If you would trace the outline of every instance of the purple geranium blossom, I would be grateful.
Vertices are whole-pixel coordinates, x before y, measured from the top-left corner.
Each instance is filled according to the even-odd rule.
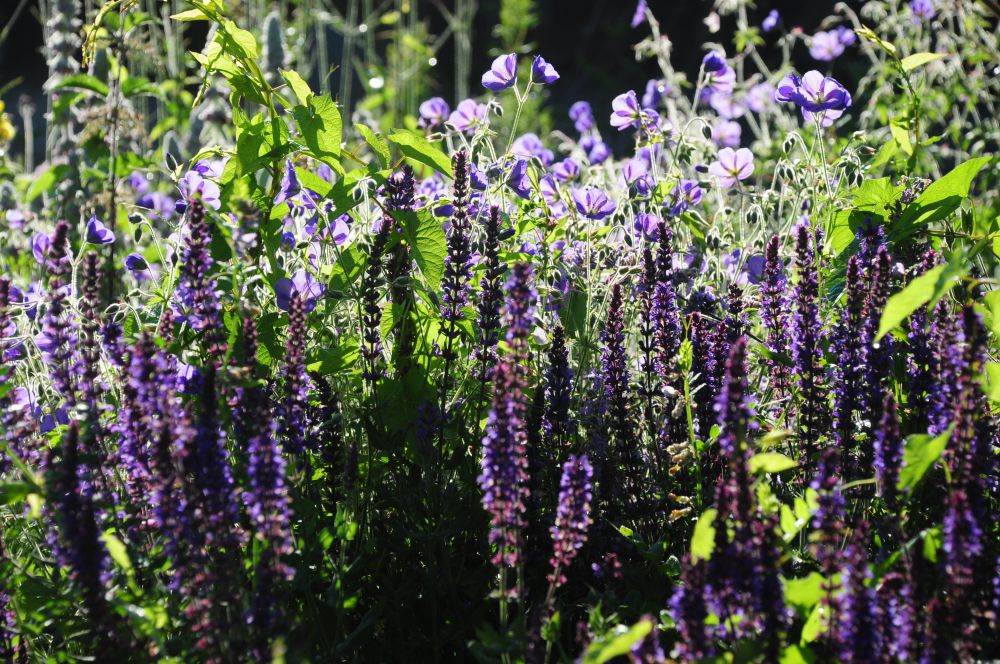
[[[647,82],[642,99],[642,106],[648,108],[655,108],[662,101],[664,97],[670,90],[670,86],[664,80],[654,79],[647,80]]]
[[[929,21],[935,17],[936,13],[936,7],[933,0],[910,0],[908,7],[912,15],[911,19],[913,24],[917,25],[925,21]]]
[[[646,20],[647,4],[647,0],[638,0],[637,4],[632,17],[630,24],[632,28],[635,28],[642,24]]]
[[[811,70],[800,78],[794,74],[785,75],[774,95],[775,100],[781,102],[791,101],[804,110],[814,113],[829,110],[843,110],[851,105],[851,96],[847,90],[833,78],[827,77],[815,70]]]
[[[129,253],[124,260],[125,267],[130,271],[135,271],[144,270],[148,267],[148,263],[142,255],[138,253]]]
[[[746,94],[744,98],[744,104],[752,111],[756,113],[760,113],[764,111],[773,98],[775,91],[774,86],[767,82],[763,82],[753,86]]]
[[[705,87],[702,92],[707,96],[717,92],[724,92],[731,93],[734,86],[736,77],[735,72],[730,66],[724,64],[723,68],[717,71],[706,71]]]
[[[809,48],[810,55],[816,60],[821,61],[832,61],[844,53],[845,46],[839,35],[836,31],[821,31],[816,33],[812,36]]]
[[[150,184],[146,174],[145,174],[140,171],[133,171],[128,178],[128,185],[138,194],[144,194],[149,188]]]
[[[654,110],[647,108],[641,108],[635,91],[631,90],[617,96],[612,103],[613,112],[610,119],[610,124],[621,132],[630,127],[649,129],[657,126],[659,117]]]
[[[594,122],[594,118],[591,106],[587,101],[576,101],[570,108],[568,113],[569,117],[574,123],[576,130],[581,133],[585,132],[593,128]]]
[[[507,178],[507,183],[514,192],[520,197],[524,199],[530,198],[531,194],[531,182],[528,173],[528,162],[523,159],[518,159],[513,164]]]
[[[716,160],[708,168],[709,173],[717,178],[721,186],[731,187],[737,183],[750,177],[754,170],[753,156],[749,149],[743,148],[737,150],[727,147],[719,152]]]
[[[580,146],[586,153],[588,161],[591,165],[599,164],[609,158],[611,154],[609,147],[602,141],[593,136],[584,136],[580,142]]]
[[[52,242],[51,237],[47,234],[43,232],[39,232],[33,236],[31,244],[32,246],[32,253],[37,263],[43,263],[50,250]]]
[[[450,112],[450,107],[442,97],[433,97],[421,103],[419,107],[420,120],[417,125],[424,129],[433,130],[443,125]]]
[[[779,12],[775,9],[772,9],[762,22],[761,27],[764,33],[768,33],[774,30],[778,25],[781,19]]]
[[[700,203],[703,195],[703,191],[696,180],[686,179],[681,179],[671,192],[672,205],[669,211],[671,215],[677,215]]]
[[[703,70],[707,73],[722,72],[728,66],[724,55],[716,51],[712,51],[704,56],[702,63]]]
[[[744,105],[738,102],[733,94],[729,91],[719,91],[711,94],[709,98],[709,102],[712,107],[722,118],[729,119],[735,119],[744,115],[745,111]]]
[[[711,137],[712,141],[719,147],[738,147],[740,143],[742,130],[738,122],[727,120],[719,120],[712,126]]]
[[[297,293],[304,303],[308,313],[316,308],[316,299],[324,294],[325,288],[323,284],[317,280],[307,270],[299,270],[290,279],[286,277],[277,280],[274,285],[277,306],[284,311],[288,311],[292,292]]]
[[[115,240],[115,234],[93,215],[87,223],[86,232],[86,242],[92,244],[112,244]]]
[[[586,217],[593,220],[600,220],[605,218],[614,212],[616,208],[616,204],[612,201],[601,191],[593,187],[589,187],[585,189],[576,189],[572,191],[572,197],[578,211]]]
[[[292,199],[299,195],[302,190],[293,163],[290,159],[286,161],[286,167],[281,180],[280,189],[273,203],[276,206],[284,202],[288,202],[291,207]]]
[[[651,213],[641,213],[637,215],[633,224],[635,230],[643,235],[648,240],[654,242],[659,240],[659,230],[664,221],[658,215]]]
[[[535,83],[542,84],[549,84],[554,82],[560,78],[560,76],[553,66],[540,55],[534,58],[532,66],[531,80]]]
[[[467,99],[460,102],[455,110],[449,115],[449,122],[459,131],[463,133],[472,133],[485,121],[487,114],[487,106],[472,99]]]
[[[517,64],[516,54],[511,53],[496,57],[491,66],[490,70],[483,74],[482,79],[482,85],[486,88],[494,92],[500,92],[512,86],[516,82]]]
[[[220,192],[219,186],[211,180],[205,179],[202,174],[197,169],[193,169],[184,175],[178,183],[178,187],[184,195],[184,200],[190,199],[196,195],[200,197],[202,203],[211,208],[217,210],[221,207]],[[205,162],[199,162],[200,165]]]
[[[572,159],[568,158],[552,165],[552,173],[556,179],[564,182],[576,180],[580,175],[580,167],[577,162]]]

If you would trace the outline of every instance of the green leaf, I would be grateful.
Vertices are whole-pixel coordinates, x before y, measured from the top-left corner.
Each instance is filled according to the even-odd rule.
[[[898,121],[894,120],[889,126],[891,134],[896,142],[903,151],[908,156],[913,154],[913,147],[909,135],[909,131],[903,121]]]
[[[447,250],[446,237],[440,222],[435,218],[429,209],[425,208],[417,211],[395,211],[391,214],[401,225],[404,237],[412,249],[414,258],[429,289],[436,292],[443,275]]]
[[[30,203],[43,193],[50,191],[55,184],[63,179],[68,173],[71,167],[67,164],[58,164],[50,168],[41,175],[33,180],[25,195],[25,200]]]
[[[183,22],[200,21],[204,21],[211,20],[199,9],[191,9],[169,16],[170,19]]]
[[[905,443],[904,460],[897,486],[899,490],[912,490],[920,481],[926,473],[940,458],[952,434],[953,425],[945,432],[935,437],[925,434],[915,434],[908,436]]]
[[[790,458],[782,454],[773,452],[756,453],[749,461],[749,468],[751,473],[756,473],[760,472],[769,473],[779,473],[796,467],[797,463]]]
[[[21,481],[0,482],[0,505],[7,505],[20,503],[23,500],[32,492],[32,488],[29,483]]]
[[[226,52],[238,58],[242,55],[244,59],[256,60],[260,57],[255,36],[250,32],[240,28],[232,20],[225,20],[221,26],[224,29],[219,31],[223,41]]]
[[[653,623],[648,620],[641,620],[623,633],[608,635],[597,640],[589,646],[583,658],[583,664],[603,664],[617,657],[622,657],[628,654],[635,645],[643,640],[653,630]]]
[[[699,518],[695,526],[691,542],[691,554],[693,562],[701,559],[706,560],[710,559],[714,550],[715,536],[715,531],[714,522],[718,512],[716,509],[712,508],[705,511]]]
[[[950,265],[939,265],[929,270],[922,275],[912,280],[904,289],[890,297],[881,316],[879,330],[874,341],[880,340],[883,336],[906,320],[910,315],[921,307],[936,302],[954,286],[963,277],[963,271]]]
[[[398,129],[392,131],[387,137],[389,141],[397,145],[404,156],[424,164],[450,177],[454,177],[450,159],[436,146],[428,141],[422,134],[411,130]]]
[[[904,71],[909,71],[928,63],[947,56],[948,54],[939,53],[921,52],[906,57],[901,60],[901,65]]]
[[[389,147],[384,139],[370,128],[362,123],[355,123],[355,127],[375,153],[382,168],[387,168],[391,160]]]
[[[784,591],[785,602],[805,616],[819,601],[823,595],[823,576],[819,573],[814,571],[804,578],[791,579],[785,580]]]
[[[986,306],[990,312],[990,329],[996,340],[1000,341],[1000,290],[993,290],[986,295],[983,299]]]
[[[309,85],[295,70],[284,70],[278,69],[281,75],[292,90],[300,104],[304,106],[308,105],[309,100],[314,94]]]
[[[985,367],[987,382],[983,387],[988,397],[992,402],[1000,403],[1000,362],[988,362]]]
[[[314,156],[325,162],[337,162],[341,151],[342,127],[341,117],[336,104],[330,97],[323,95],[310,98],[307,106],[296,106],[292,112],[303,141]]]
[[[340,291],[345,291],[354,283],[364,270],[368,259],[364,251],[357,247],[351,247],[342,252],[331,269],[328,284],[329,290]]]
[[[803,646],[814,641],[822,633],[826,631],[826,623],[824,619],[825,610],[823,604],[816,604],[802,628],[800,640],[800,646]]]
[[[101,538],[104,543],[110,557],[115,564],[124,571],[131,573],[133,569],[125,544],[118,538],[114,535],[112,530],[108,530],[103,533]]]
[[[323,375],[335,374],[352,368],[359,358],[359,347],[356,340],[352,339],[332,348],[320,349],[314,352],[307,365],[308,372]]]
[[[803,650],[799,645],[791,644],[780,653],[779,664],[812,664],[816,658],[809,649]]]
[[[107,96],[109,92],[108,86],[103,82],[97,78],[88,74],[78,73],[64,77],[47,89],[51,90],[72,89],[82,89],[91,91],[101,96]]]
[[[892,239],[897,240],[907,237],[914,232],[917,226],[934,222],[945,218],[961,206],[962,200],[968,197],[972,182],[981,169],[991,160],[993,156],[985,156],[972,159],[958,166],[940,179],[931,184],[905,211],[900,221],[898,228],[893,230]]]
[[[922,544],[922,553],[925,559],[932,563],[938,563],[938,553],[941,549],[943,545],[942,533],[940,528],[935,527],[925,531]]]

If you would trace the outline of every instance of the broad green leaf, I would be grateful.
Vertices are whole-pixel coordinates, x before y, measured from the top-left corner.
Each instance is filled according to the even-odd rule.
[[[875,341],[880,340],[883,336],[906,320],[910,315],[921,307],[939,299],[951,289],[961,278],[961,273],[954,270],[949,270],[949,265],[939,265],[929,270],[922,275],[912,280],[904,289],[890,297],[881,316],[879,329]]]
[[[988,362],[985,367],[987,380],[984,386],[984,390],[991,401],[1000,403],[1000,362]]]
[[[388,168],[391,159],[389,147],[383,138],[377,133],[367,126],[361,123],[355,123],[355,127],[376,155],[382,168]]]
[[[752,456],[749,461],[749,468],[751,473],[756,473],[760,472],[769,473],[779,473],[796,467],[797,463],[790,458],[782,454],[773,452],[762,452]]]
[[[183,22],[198,21],[204,21],[211,20],[199,9],[191,9],[169,16],[170,19]]]
[[[715,538],[715,531],[714,522],[718,512],[716,509],[712,508],[705,511],[699,518],[695,526],[691,542],[691,551],[692,561],[694,562],[700,559],[706,560],[710,559],[714,550]]]
[[[915,434],[908,436],[905,443],[904,460],[897,486],[899,490],[911,490],[917,485],[929,469],[940,459],[949,439],[950,439],[953,427],[949,427],[947,431],[935,437],[925,434]]]
[[[780,655],[779,664],[812,664],[816,657],[808,649],[804,650],[799,645],[791,644],[784,649]]]
[[[1000,290],[995,290],[988,293],[983,299],[986,306],[990,313],[990,328],[993,335],[998,342],[1000,342]]]
[[[911,156],[913,152],[913,147],[909,135],[908,129],[901,123],[894,121],[889,126],[891,134],[904,153]]]
[[[947,56],[948,54],[939,53],[921,52],[906,57],[901,60],[901,65],[904,71],[909,71],[928,63]]]
[[[648,620],[642,620],[623,633],[613,634],[600,638],[589,646],[582,660],[583,664],[603,664],[617,657],[622,657],[628,654],[634,646],[643,640],[653,630],[653,623]]]
[[[412,130],[399,129],[391,131],[387,137],[389,141],[397,145],[404,156],[424,164],[448,176],[453,177],[452,165],[450,159],[435,145],[431,143],[421,134]]]
[[[943,544],[942,533],[940,528],[935,527],[924,532],[922,547],[922,553],[925,559],[932,563],[938,563],[938,554]]]
[[[0,505],[7,505],[19,503],[32,492],[31,484],[21,481],[0,482]]]
[[[121,540],[114,535],[112,530],[108,530],[103,533],[101,538],[104,543],[110,557],[115,564],[124,571],[131,574],[133,567],[131,561],[128,555],[126,546]]]
[[[940,179],[934,182],[907,208],[902,217],[898,228],[891,235],[894,240],[902,239],[912,234],[917,226],[943,219],[959,208],[962,200],[968,197],[972,182],[981,169],[991,160],[993,156],[985,156],[972,159],[961,164]]]
[[[392,332],[406,315],[407,311],[405,305],[397,303],[389,303],[383,308],[380,326],[380,333],[383,339],[388,338]]]
[[[51,190],[54,185],[68,174],[70,167],[68,164],[58,164],[50,168],[41,175],[33,180],[25,195],[25,200],[30,203],[40,195]]]
[[[352,368],[359,358],[359,347],[356,340],[351,339],[335,347],[320,349],[314,352],[306,368],[310,374],[315,373],[322,375],[328,375],[338,373]]]
[[[351,247],[341,252],[331,269],[328,284],[329,291],[345,291],[355,282],[365,269],[367,261],[367,255],[359,247]]]
[[[817,604],[813,609],[802,628],[799,646],[803,646],[814,641],[821,633],[825,632],[827,627],[824,618],[825,610],[823,604]]]
[[[309,98],[308,105],[302,106],[296,106],[293,110],[293,115],[303,141],[314,156],[327,163],[337,162],[341,151],[342,127],[341,117],[335,102],[326,95]]]
[[[75,89],[83,89],[91,91],[102,96],[107,96],[109,92],[108,86],[104,82],[91,75],[82,73],[78,73],[64,77],[50,87],[46,86],[48,90]]]
[[[224,41],[226,47],[226,51],[238,58],[242,55],[245,59],[256,60],[260,57],[255,36],[250,32],[240,28],[232,20],[227,20],[221,25],[224,29],[220,31],[220,35]]]
[[[804,615],[808,613],[819,601],[823,595],[823,576],[818,572],[814,571],[805,577],[785,580],[784,587],[784,595],[786,604],[790,605]]]
[[[417,211],[396,211],[391,214],[402,225],[403,235],[413,251],[413,256],[429,289],[436,292],[443,275],[447,250],[446,237],[440,222],[435,218],[430,210],[425,208]]]
[[[294,70],[284,70],[278,69],[281,75],[292,90],[301,105],[307,106],[309,99],[313,96],[313,92],[307,82]]]

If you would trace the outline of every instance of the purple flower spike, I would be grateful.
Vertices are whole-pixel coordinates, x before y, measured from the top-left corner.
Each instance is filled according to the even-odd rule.
[[[145,270],[148,266],[147,262],[141,254],[137,253],[131,253],[125,258],[124,263],[125,267],[130,271],[134,271]]]
[[[554,569],[548,579],[557,586],[566,581],[564,573],[587,540],[587,532],[592,522],[590,515],[590,505],[592,498],[591,480],[593,475],[593,469],[586,455],[571,455],[563,467],[555,524],[551,528],[554,550],[550,563]]]
[[[542,56],[536,56],[533,62],[531,80],[536,83],[543,84],[549,84],[554,82],[560,78],[560,76],[553,66],[546,61]]]
[[[718,154],[718,159],[709,166],[709,173],[717,178],[722,187],[732,187],[739,181],[747,179],[754,172],[753,156],[749,149],[743,147],[736,151],[729,147],[721,150]]]
[[[500,92],[510,87],[515,83],[517,70],[517,59],[514,53],[499,56],[494,60],[489,71],[482,75],[482,85],[486,88],[494,92]]]
[[[115,240],[115,234],[109,229],[94,215],[87,223],[86,236],[86,241],[91,244],[112,244]]]
[[[592,187],[584,190],[577,189],[572,191],[572,196],[578,211],[587,218],[594,220],[600,220],[605,218],[614,212],[616,208],[616,204],[608,198],[602,191]]]
[[[291,297],[293,292],[297,294],[304,300],[307,312],[313,311],[316,306],[316,299],[323,295],[325,289],[324,285],[315,279],[308,271],[300,270],[290,278],[282,278],[276,281],[274,286],[277,306],[284,311],[288,311]]]

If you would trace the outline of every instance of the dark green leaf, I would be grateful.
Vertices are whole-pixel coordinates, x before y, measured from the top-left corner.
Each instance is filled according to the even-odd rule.
[[[398,129],[392,131],[387,137],[389,141],[397,145],[404,156],[426,165],[452,178],[453,174],[451,161],[437,146],[431,143],[421,134],[412,130]]]

